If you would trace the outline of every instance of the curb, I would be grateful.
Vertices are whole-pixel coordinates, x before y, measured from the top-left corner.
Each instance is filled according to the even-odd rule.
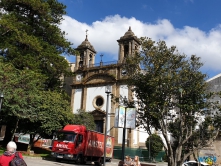
[[[23,156],[24,160],[26,158],[34,159],[45,160],[53,160],[53,158],[51,157],[39,157],[27,156]]]

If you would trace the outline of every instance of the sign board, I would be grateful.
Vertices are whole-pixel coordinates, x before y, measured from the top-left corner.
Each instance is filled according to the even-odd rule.
[[[24,134],[20,134],[18,138],[18,142],[26,144],[29,144],[30,140],[30,136],[31,135],[27,134],[22,135]]]
[[[135,129],[136,127],[136,108],[132,108],[118,107],[120,108],[116,109],[115,116],[115,123],[114,127],[124,128],[125,114],[126,116],[126,128]]]
[[[135,129],[136,127],[135,123],[136,125],[136,108],[127,108],[126,111],[127,109],[126,114],[126,128]]]
[[[116,108],[115,115],[115,120],[114,127],[117,128],[118,128],[119,118],[119,108]]]

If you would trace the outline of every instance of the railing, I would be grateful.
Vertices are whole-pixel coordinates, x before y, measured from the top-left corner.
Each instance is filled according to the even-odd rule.
[[[117,62],[119,61],[114,61],[104,62],[100,61],[102,62],[98,63],[86,65],[79,66],[79,68],[88,68],[95,67],[99,67],[111,65],[121,64]]]

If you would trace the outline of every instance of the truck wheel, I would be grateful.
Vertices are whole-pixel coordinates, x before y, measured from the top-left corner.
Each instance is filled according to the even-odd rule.
[[[95,162],[95,165],[97,166],[101,166],[103,165],[99,162]]]
[[[81,161],[81,157],[79,156],[76,161],[75,163],[78,164],[80,164]]]
[[[58,162],[61,162],[61,159],[60,158],[56,158],[57,163]]]
[[[82,156],[81,164],[86,164],[87,162],[86,158],[83,158]]]
[[[86,162],[83,157],[84,156],[79,156],[76,161],[76,164],[85,164]]]

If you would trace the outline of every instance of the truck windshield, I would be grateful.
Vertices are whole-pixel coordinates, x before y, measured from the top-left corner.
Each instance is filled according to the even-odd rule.
[[[74,142],[74,140],[76,136],[76,134],[74,133],[61,132],[57,132],[56,140],[62,141],[73,142]]]

